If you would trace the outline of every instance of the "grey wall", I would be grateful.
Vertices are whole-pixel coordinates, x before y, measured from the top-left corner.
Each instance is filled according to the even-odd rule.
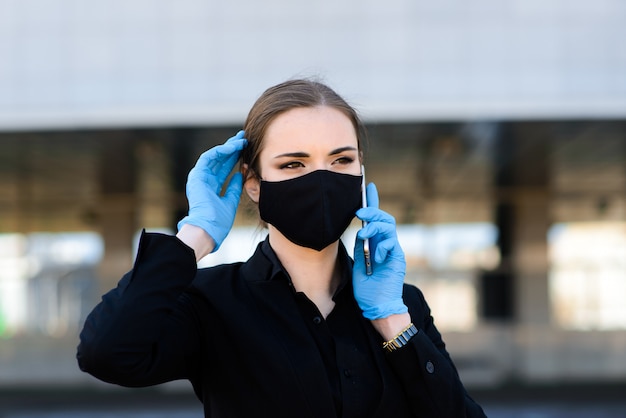
[[[387,0],[300,1],[108,0],[93,2],[74,0],[0,0],[0,130],[66,127],[147,126],[240,123],[257,95],[265,88],[289,77],[319,75],[343,94],[370,120],[391,121],[454,119],[625,117],[626,109],[626,3],[620,0],[472,0]]]

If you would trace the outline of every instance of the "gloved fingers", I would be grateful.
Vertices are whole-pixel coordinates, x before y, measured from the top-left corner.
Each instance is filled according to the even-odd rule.
[[[216,170],[214,173],[214,176],[217,181],[217,185],[220,190],[222,186],[235,166],[237,162],[239,157],[238,153],[236,154],[232,154],[228,156]],[[219,189],[217,192],[219,193]]]
[[[386,222],[382,221],[368,221],[367,225],[357,232],[357,237],[360,239],[366,239],[376,237],[380,239],[391,238],[395,238],[396,234],[395,223]]]
[[[245,139],[243,130],[240,130],[236,135],[230,138],[223,144],[217,146],[213,148],[216,152],[216,158],[219,158],[234,153],[238,154],[247,144],[247,139]]]
[[[233,142],[239,139],[243,139],[245,135],[245,131],[241,130],[237,132],[237,134],[227,140],[225,143]]]
[[[391,224],[395,225],[395,218],[389,214],[377,208],[371,207],[361,208],[357,210],[356,215],[361,220],[368,222],[382,222]]]
[[[203,152],[198,159],[195,165],[189,173],[188,178],[188,186],[193,183],[197,186],[206,185],[209,181],[212,176],[211,167],[214,163],[214,149],[210,149],[210,150]]]
[[[230,173],[235,166],[238,160],[240,152],[247,143],[246,139],[234,139],[232,138],[225,144],[219,145],[201,154],[196,164],[190,172],[189,177],[190,181],[202,183],[212,188],[214,192],[219,194],[223,184]]]
[[[232,154],[238,154],[247,145],[247,141],[244,137],[244,131],[240,130],[236,135],[230,138],[224,143],[213,147],[202,154],[199,159],[197,165],[201,167],[209,167],[211,171],[214,171],[215,167],[221,165],[223,159],[226,158]]]
[[[376,247],[374,257],[375,262],[379,263],[383,263],[389,254],[394,252],[398,246],[398,242],[395,238],[389,238],[379,242]]]
[[[238,172],[234,174],[230,181],[224,194],[224,200],[225,200],[233,205],[236,208],[239,202],[243,186],[243,178],[242,174]]]
[[[229,156],[233,154],[238,154],[247,144],[247,140],[244,138],[237,138],[233,137],[223,144],[215,146],[208,151],[213,151],[214,155],[212,156],[214,160],[220,161]]]
[[[202,165],[208,167],[212,173],[216,173],[227,161],[231,161],[233,156],[235,157],[235,163],[241,150],[247,145],[247,139],[233,137],[223,144],[214,147],[204,153],[200,158],[203,159]]]
[[[375,262],[380,264],[384,262],[387,257],[387,255],[390,250],[393,246],[393,243],[390,244],[388,239],[378,243],[375,249],[374,258]]]

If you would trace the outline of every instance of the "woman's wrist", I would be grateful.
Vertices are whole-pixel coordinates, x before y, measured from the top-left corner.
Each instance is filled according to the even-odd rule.
[[[371,321],[372,325],[385,341],[391,340],[412,323],[411,318],[409,313],[403,313],[401,314],[394,314],[384,318],[376,319]]]
[[[195,251],[196,261],[198,261],[208,254],[212,252],[215,247],[215,242],[202,228],[189,224],[184,224],[176,235],[177,238]]]

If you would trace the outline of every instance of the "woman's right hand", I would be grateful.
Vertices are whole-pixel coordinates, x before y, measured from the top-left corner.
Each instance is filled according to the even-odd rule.
[[[188,215],[178,222],[179,238],[182,232],[187,237],[195,234],[188,232],[195,228],[186,227],[184,232],[183,226],[191,225],[201,228],[213,241],[214,246],[206,252],[212,252],[217,250],[229,232],[233,225],[242,190],[242,173],[235,173],[231,179],[222,197],[221,192],[227,179],[237,162],[240,152],[246,146],[247,141],[244,137],[244,132],[240,131],[223,144],[214,147],[202,154],[188,176],[186,187],[186,193],[189,204]],[[198,260],[203,255],[197,254]]]

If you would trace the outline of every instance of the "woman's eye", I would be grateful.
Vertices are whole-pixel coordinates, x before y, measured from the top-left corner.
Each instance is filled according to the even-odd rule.
[[[336,160],[335,159],[335,164],[336,164],[346,165],[351,163],[355,160],[353,158],[349,157],[341,157]]]
[[[293,161],[291,162],[285,163],[280,166],[281,169],[291,169],[301,167],[303,167],[303,164],[297,161]]]

